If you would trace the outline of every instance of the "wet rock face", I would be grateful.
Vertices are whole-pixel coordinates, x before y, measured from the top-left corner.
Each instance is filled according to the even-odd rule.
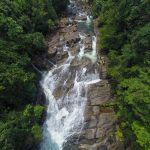
[[[85,111],[85,125],[84,129],[81,134],[81,136],[79,140],[79,149],[82,150],[121,150],[122,147],[118,146],[119,145],[114,135],[113,135],[115,128],[116,121],[115,116],[115,114],[112,108],[106,107],[106,108],[103,106],[111,100],[111,97],[110,86],[107,80],[102,80],[101,82],[94,84],[88,86],[88,100],[87,105]]]
[[[110,87],[107,81],[101,81],[100,83],[96,85],[92,85],[89,87],[88,98],[92,106],[95,106],[103,104],[109,101],[110,99],[110,95],[111,97],[110,92]]]

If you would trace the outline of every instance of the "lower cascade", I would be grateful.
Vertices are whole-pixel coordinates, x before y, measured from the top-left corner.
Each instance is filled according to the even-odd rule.
[[[53,66],[52,70],[44,74],[43,73],[43,78],[41,82],[41,85],[44,91],[47,101],[47,113],[46,120],[43,126],[43,140],[40,146],[40,150],[63,150],[64,146],[73,136],[80,137],[80,133],[84,127],[84,112],[86,105],[87,99],[88,86],[95,83],[100,82],[99,74],[96,69],[95,64],[97,59],[96,54],[96,36],[92,33],[91,39],[92,49],[87,52],[85,49],[86,36],[90,35],[85,32],[79,30],[79,34],[80,40],[77,44],[81,50],[77,54],[72,53],[71,47],[67,46],[65,41],[63,47],[63,51],[67,51],[68,57],[64,62]],[[89,26],[89,23],[92,22],[91,17],[87,17],[87,22],[85,19],[85,26]],[[71,8],[71,4],[73,3],[75,8],[75,2],[71,1],[69,8]],[[75,14],[80,16],[80,11],[79,14]],[[83,14],[86,15],[86,13]]]

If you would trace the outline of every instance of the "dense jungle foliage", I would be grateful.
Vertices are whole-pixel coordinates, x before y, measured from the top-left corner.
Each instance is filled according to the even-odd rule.
[[[150,15],[150,0],[91,0],[94,16],[98,17],[100,30],[100,49],[104,52],[109,55],[109,63],[108,76],[111,82],[114,94],[114,98],[117,104],[117,114],[119,118],[119,127],[117,132],[123,139],[127,147],[129,146],[133,150],[150,150],[150,79]]]
[[[37,78],[33,70],[31,63],[32,56],[35,54],[39,54],[43,53],[46,49],[46,45],[44,39],[44,35],[48,32],[53,30],[57,24],[61,12],[66,6],[69,0],[0,0],[0,150],[34,150],[40,141],[42,136],[42,132],[40,127],[42,114],[43,116],[44,107],[36,104],[36,97],[37,91],[36,82]]]

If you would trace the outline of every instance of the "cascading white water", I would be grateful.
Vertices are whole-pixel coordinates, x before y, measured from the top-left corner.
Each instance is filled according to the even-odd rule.
[[[64,85],[66,81],[63,79],[69,74],[70,70],[70,63],[67,63],[62,66],[58,68],[54,68],[53,70],[49,71],[47,75],[46,75],[41,83],[44,90],[44,92],[49,103],[48,104],[47,113],[47,117],[46,121],[44,125],[44,137],[43,141],[41,145],[41,150],[60,150],[63,148],[63,144],[67,141],[67,139],[73,135],[80,133],[81,130],[84,124],[84,109],[86,102],[87,99],[86,94],[86,88],[88,84],[93,84],[91,83],[99,82],[100,78],[99,80],[98,74],[89,74],[85,75],[86,73],[86,67],[81,70],[76,70],[76,73],[74,77],[74,82],[72,87],[67,94],[64,89],[64,91],[62,91],[63,100],[61,96],[57,100],[53,94],[54,90],[56,90],[59,86],[63,86]],[[82,75],[82,80],[81,78]]]
[[[78,67],[72,67],[72,61],[82,61],[81,57],[86,57],[91,59],[92,63],[96,62],[96,38],[94,35],[92,38],[92,50],[89,54],[84,52],[85,47],[84,42],[86,35],[85,33],[80,33],[79,36],[81,40],[80,40],[79,44],[80,48],[80,52],[74,56],[72,55],[69,47],[64,44],[63,50],[68,52],[68,57],[63,64],[57,66],[55,65],[53,69],[48,72],[47,74],[43,75],[43,80],[41,81],[41,85],[43,88],[47,101],[47,113],[46,120],[43,127],[43,140],[40,146],[40,150],[62,150],[64,145],[69,139],[75,135],[79,135],[81,131],[84,126],[84,112],[86,104],[87,98],[87,87],[91,84],[96,83],[100,81],[99,74],[95,71],[89,73],[89,69],[82,65]],[[72,4],[75,5],[74,1],[71,1]],[[84,15],[86,13],[80,13],[80,15]]]
[[[92,39],[92,51],[90,52],[85,53],[84,50],[85,50],[85,46],[82,42],[85,40],[85,36],[84,36],[80,34],[79,35],[80,39],[81,38],[80,44],[79,42],[80,46],[80,50],[79,54],[78,54],[80,58],[85,57],[89,58],[94,64],[97,60],[96,46],[97,40],[96,36],[93,36]]]
[[[89,26],[91,23],[91,16],[87,16],[87,21],[86,22]]]
[[[79,36],[81,40],[79,43],[80,47],[80,51],[78,55],[80,55],[78,56],[82,58],[84,55],[85,44],[84,46],[83,41],[85,38],[85,36],[80,33],[79,32]]]
[[[97,40],[96,36],[93,36],[92,39],[92,52],[86,53],[85,56],[86,57],[90,59],[91,59],[91,60],[94,64],[97,60],[96,46]]]

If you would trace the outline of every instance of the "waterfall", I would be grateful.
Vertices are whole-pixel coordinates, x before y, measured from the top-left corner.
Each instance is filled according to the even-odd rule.
[[[48,101],[47,116],[46,121],[43,128],[44,129],[43,133],[44,137],[43,136],[43,141],[41,144],[41,150],[62,150],[63,148],[63,144],[72,136],[76,134],[79,134],[83,127],[84,123],[84,110],[86,103],[87,98],[86,94],[87,86],[90,84],[92,84],[100,81],[99,76],[98,74],[92,74],[87,72],[87,68],[77,69],[72,71],[70,65],[72,61],[77,58],[70,56],[69,56],[66,62],[62,66],[56,67],[50,71],[44,76],[42,81],[41,82],[44,92]],[[69,77],[69,73],[72,73],[74,79],[72,88],[70,88],[69,92],[66,93],[66,87],[63,85],[66,85],[67,81],[71,80],[71,77]],[[61,90],[61,96],[57,99],[54,94],[53,94],[55,90]],[[61,89],[59,89],[60,87],[61,85]]]
[[[92,39],[92,52],[86,53],[85,56],[86,57],[90,59],[91,59],[91,60],[94,64],[97,60],[96,46],[97,40],[96,36],[93,36]]]
[[[89,26],[91,23],[91,16],[87,16],[87,21],[86,22]]]
[[[72,55],[70,47],[67,47],[64,43],[63,50],[68,52],[68,57],[64,63],[56,66],[46,74],[44,74],[41,83],[44,92],[47,100],[47,111],[46,120],[43,126],[43,139],[40,145],[40,150],[63,150],[64,144],[75,135],[79,135],[82,130],[84,126],[84,112],[87,100],[87,90],[89,85],[96,83],[100,81],[98,72],[92,67],[93,71],[88,71],[90,70],[86,65],[81,65],[77,67],[73,67],[72,64],[75,62],[82,62],[82,57],[88,57],[85,59],[91,59],[91,66],[96,60],[96,38],[94,35],[92,38],[92,49],[90,54],[84,52],[85,44],[84,46],[84,41],[86,37],[86,33],[79,33],[80,40],[79,45],[80,49],[79,53]],[[74,1],[71,1],[74,7]],[[83,13],[79,15],[86,14],[87,13]],[[71,8],[71,6],[68,7]]]
[[[96,75],[88,74],[86,76],[86,68],[82,68],[82,70],[76,70],[76,73],[74,77],[74,81],[73,86],[68,93],[65,94],[65,90],[62,90],[62,94],[60,95],[65,95],[63,98],[61,97],[57,99],[55,97],[53,94],[54,90],[61,86],[64,88],[66,88],[61,85],[65,85],[66,80],[63,79],[69,74],[70,70],[70,63],[66,63],[57,70],[57,68],[52,69],[54,70],[49,71],[47,75],[45,76],[41,82],[41,84],[44,90],[44,92],[48,101],[47,116],[46,121],[44,125],[44,139],[42,144],[41,145],[41,150],[62,150],[63,146],[64,143],[68,141],[66,140],[73,135],[78,134],[79,134],[84,124],[84,110],[86,102],[87,99],[86,94],[87,85],[90,84],[101,81],[100,80],[97,73]],[[81,78],[82,75],[82,80]]]

